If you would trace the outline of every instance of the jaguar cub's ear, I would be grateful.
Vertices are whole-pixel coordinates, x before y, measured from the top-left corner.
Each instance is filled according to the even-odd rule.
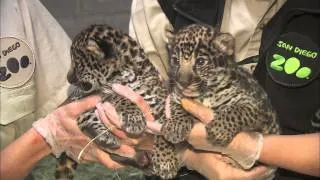
[[[213,42],[214,46],[220,50],[218,51],[220,51],[228,55],[232,55],[234,54],[235,40],[231,34],[227,33],[220,33],[214,38]]]
[[[102,58],[106,55],[104,53],[98,44],[95,40],[89,39],[91,40],[88,40],[87,46],[87,50],[88,50],[96,55],[101,58]]]

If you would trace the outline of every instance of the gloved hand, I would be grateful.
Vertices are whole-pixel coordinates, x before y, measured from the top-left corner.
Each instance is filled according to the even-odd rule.
[[[51,113],[35,122],[34,121],[33,128],[40,134],[41,134],[48,144],[51,146],[52,152],[58,158],[62,152],[66,152],[68,156],[75,160],[79,162],[78,156],[82,150],[81,162],[86,161],[99,161],[106,166],[111,169],[123,167],[118,163],[112,161],[108,153],[104,152],[96,147],[95,143],[89,143],[91,139],[83,134],[80,130],[76,123],[76,119],[79,115],[88,110],[95,107],[99,103],[100,99],[99,97],[93,96],[62,106],[58,108]],[[133,148],[128,145],[122,144],[119,149],[112,152],[114,153],[129,156],[134,156],[135,152]],[[115,128],[110,130],[121,138],[125,138],[125,136],[118,130]],[[102,114],[101,110],[98,110],[100,114]]]
[[[205,127],[205,123],[209,123],[212,120],[214,120],[214,113],[209,109],[198,103],[188,99],[182,99],[182,106],[189,112],[198,118],[198,119],[204,123],[197,123],[192,130],[188,141],[197,149],[201,149],[206,150],[218,152],[227,155],[237,162],[242,168],[247,169],[251,168],[259,158],[263,143],[263,138],[262,134],[255,132],[242,132],[235,136],[231,143],[226,147],[214,146],[207,142]]]
[[[193,151],[187,148],[182,154],[182,159],[188,169],[195,170],[204,176],[209,179],[224,180],[258,180],[256,179],[263,180],[270,180],[274,178],[274,169],[263,166],[258,166],[253,168],[249,170],[245,170],[238,168],[236,168],[229,164],[229,163],[233,161],[229,158],[220,154],[209,152],[205,152]]]

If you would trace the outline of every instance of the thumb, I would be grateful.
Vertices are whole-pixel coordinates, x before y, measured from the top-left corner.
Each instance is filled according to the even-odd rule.
[[[98,96],[90,96],[88,97],[87,97],[78,101],[73,102],[69,104],[64,107],[66,111],[70,117],[76,117],[83,113],[84,112],[94,107],[95,107],[95,105],[101,101],[101,98]]]
[[[141,96],[137,93],[133,91],[130,87],[119,84],[113,84],[112,87],[113,91],[114,91],[118,94],[128,99],[132,102],[135,103],[144,114],[147,121],[154,121],[154,118],[152,114],[152,111],[148,103],[144,100],[142,96]]]
[[[183,108],[194,116],[198,118],[201,121],[206,124],[213,120],[214,116],[214,114],[211,109],[210,109],[199,103],[193,100],[185,98],[184,97],[181,101],[182,106]]]

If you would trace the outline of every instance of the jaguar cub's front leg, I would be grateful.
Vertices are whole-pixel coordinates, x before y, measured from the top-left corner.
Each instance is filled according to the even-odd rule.
[[[103,102],[110,102],[115,108],[118,114],[123,125],[123,130],[130,134],[134,134],[134,135],[142,133],[144,131],[146,124],[143,114],[137,106],[129,100],[125,99],[121,96],[115,93],[102,93],[98,95],[100,95]],[[113,135],[105,125],[98,118],[94,112],[95,108],[82,114],[78,119],[78,124],[82,131],[87,134],[92,138],[94,138],[102,133],[102,135],[96,138],[95,142],[100,146],[106,150],[109,148],[113,149],[114,148],[118,148],[120,144],[119,139]]]
[[[161,129],[161,132],[165,138],[165,139],[174,144],[179,143],[187,139],[190,133],[196,119],[193,116],[183,109],[181,105],[173,102],[171,103],[170,112],[171,110],[170,118],[165,118],[167,119],[163,120],[163,125]]]
[[[92,109],[80,115],[78,119],[77,118],[78,125],[82,131],[83,132],[93,139],[93,138],[97,138],[94,141],[95,143],[105,150],[118,148],[120,146],[120,142],[118,138],[113,135],[110,131],[98,118],[95,113],[95,109]]]
[[[215,112],[214,120],[210,122],[210,123],[206,125],[206,129],[208,137],[209,142],[215,145],[227,146],[232,140],[238,132],[252,129],[254,126],[256,129],[262,126],[256,123],[260,122],[257,119],[259,110],[251,104],[247,103],[242,103],[244,104],[240,104],[226,105],[225,107],[221,107],[217,110]]]

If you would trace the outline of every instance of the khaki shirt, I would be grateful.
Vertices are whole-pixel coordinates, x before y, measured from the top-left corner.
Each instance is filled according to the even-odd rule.
[[[221,28],[221,32],[228,32],[234,36],[236,40],[235,53],[235,59],[239,61],[252,56],[258,55],[262,32],[262,28],[280,8],[285,2],[285,0],[226,0]],[[148,56],[164,78],[167,79],[168,65],[168,55],[167,50],[165,47],[168,40],[166,36],[166,31],[173,31],[173,28],[166,16],[163,12],[157,0],[133,0],[131,10],[131,18],[129,26],[129,34],[133,37],[138,40]],[[252,72],[254,70],[255,64],[248,64],[244,67]]]
[[[66,79],[67,74],[70,64],[70,59],[69,50],[71,43],[70,39],[61,27],[39,0],[1,0],[1,40],[1,50],[0,67],[2,70],[0,85],[0,147],[1,149],[31,127],[33,122],[39,118],[44,116],[62,103],[67,97],[67,92],[69,85]],[[16,61],[16,66],[11,65],[8,62],[11,57],[11,63]]]

